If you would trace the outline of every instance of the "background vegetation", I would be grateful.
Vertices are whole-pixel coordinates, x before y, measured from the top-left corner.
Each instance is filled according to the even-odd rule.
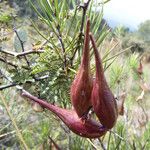
[[[150,67],[150,51],[149,47],[150,39],[150,20],[141,23],[137,31],[132,32],[127,28],[123,26],[117,26],[114,30],[109,27],[103,17],[103,9],[107,1],[100,3],[95,3],[91,0],[86,3],[82,1],[66,0],[58,1],[48,0],[26,1],[12,0],[10,1],[1,1],[0,6],[0,90],[0,149],[65,149],[76,150],[84,149],[88,150],[93,149],[105,149],[109,150],[120,149],[150,149],[150,134],[149,113],[150,107],[148,102],[150,94],[150,72],[148,71]],[[79,66],[81,56],[84,37],[85,22],[87,17],[91,19],[91,31],[94,35],[102,58],[106,76],[110,86],[117,99],[118,105],[122,106],[123,101],[125,101],[123,114],[118,119],[116,126],[103,137],[96,139],[88,139],[82,138],[69,131],[67,127],[56,117],[51,112],[44,110],[38,104],[30,102],[20,96],[18,85],[22,87],[34,95],[65,108],[71,108],[70,101],[70,86],[72,81]],[[91,67],[93,74],[95,69],[94,67],[93,54],[91,51]],[[99,13],[98,8],[101,8]]]

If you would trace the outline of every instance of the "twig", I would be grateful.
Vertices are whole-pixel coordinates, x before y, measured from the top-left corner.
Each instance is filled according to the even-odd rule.
[[[0,86],[0,91],[5,89],[8,88],[13,87],[19,84],[13,83],[12,84],[4,85]]]
[[[1,61],[7,64],[8,65],[13,66],[11,67],[17,68],[17,65],[13,64],[14,63],[9,62],[2,58],[0,58],[0,62]]]
[[[35,53],[36,54],[42,53],[45,51],[43,50],[34,50],[36,51],[32,50],[26,51],[18,53],[17,52],[13,52],[5,50],[0,49],[0,53],[1,51],[2,53],[10,55],[15,57],[19,57],[24,56]]]
[[[4,53],[5,54],[12,55],[10,56],[15,56],[15,53],[17,52],[11,52],[6,50],[2,50],[1,46],[0,48],[0,52]]]
[[[36,51],[31,50],[30,51],[26,51],[21,53],[19,53],[15,56],[18,57],[23,56],[35,53],[36,54],[43,53],[45,51],[43,50],[36,50],[38,51],[34,50]]]
[[[30,149],[28,147],[24,140],[19,128],[18,127],[16,123],[15,119],[11,113],[9,109],[9,107],[6,101],[5,100],[4,96],[3,96],[1,92],[0,95],[1,101],[2,101],[9,116],[12,122],[12,123],[14,126],[16,130],[16,134],[17,134],[25,149],[28,150]]]
[[[83,31],[84,23],[87,9],[88,9],[89,4],[91,0],[88,0],[87,2],[82,5],[79,6],[83,9],[83,13],[81,23],[80,31],[78,40],[76,49],[75,50],[73,54],[71,60],[70,58],[71,66],[73,65],[73,61],[75,57],[77,51],[80,47],[80,43],[82,39]]]
[[[60,26],[58,24],[57,28],[58,34],[58,39],[60,42],[62,49],[64,60],[64,68],[66,68],[67,64],[66,54],[65,51],[66,53],[65,47],[63,42],[62,37],[60,30]]]
[[[16,69],[19,67],[17,65],[12,63],[13,62],[8,62],[8,61],[2,58],[0,58],[0,61],[4,62],[5,64],[13,67]],[[27,66],[22,66],[23,69],[29,70],[31,69]]]
[[[3,70],[0,70],[0,74],[7,80],[12,84],[4,85],[0,86],[0,90],[6,89],[7,88],[12,87],[18,85],[15,83],[13,83],[12,79],[6,76],[2,71]]]
[[[1,69],[0,72],[3,76],[4,78],[10,82],[10,84],[6,85],[4,85],[0,86],[0,91],[4,90],[4,89],[8,88],[19,85],[22,85],[24,83],[15,83],[11,80],[12,79],[8,77],[3,73],[2,73]],[[50,76],[46,75],[38,78],[34,78],[35,81],[39,81],[45,79],[49,77]],[[30,82],[31,82],[31,81],[30,80]],[[34,82],[34,81],[33,80],[33,82]]]

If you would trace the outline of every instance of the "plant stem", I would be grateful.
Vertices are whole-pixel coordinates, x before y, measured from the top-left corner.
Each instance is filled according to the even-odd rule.
[[[8,88],[18,85],[16,83],[12,83],[10,84],[0,86],[0,91],[5,89]]]
[[[64,69],[66,69],[67,65],[66,52],[64,44],[62,39],[62,35],[61,34],[59,25],[57,26],[58,36],[57,35],[58,39],[60,42],[62,49],[64,60]]]
[[[14,83],[3,74],[4,78],[12,83],[9,84],[0,86],[0,91],[5,89],[8,88],[18,85],[22,85],[24,83]],[[36,81],[38,81],[43,80],[49,78],[49,76],[47,75],[43,76],[42,76],[38,78],[33,79]]]
[[[83,4],[85,5],[81,5],[79,6],[83,9],[83,13],[81,23],[79,36],[76,49],[75,50],[73,54],[71,60],[70,58],[71,66],[73,65],[73,61],[75,57],[77,50],[80,49],[80,45],[82,40],[83,30],[85,18],[87,9],[88,9],[89,4],[91,0],[89,0],[85,3]]]
[[[0,58],[0,61],[6,63],[6,64],[15,68],[17,68],[17,65],[13,64],[14,63],[9,62],[6,60],[2,58]]]
[[[9,51],[0,49],[1,54],[2,53],[16,57],[27,56],[25,55],[33,54],[37,54],[42,53],[45,51],[43,50],[31,50],[23,52],[18,53],[16,52]]]

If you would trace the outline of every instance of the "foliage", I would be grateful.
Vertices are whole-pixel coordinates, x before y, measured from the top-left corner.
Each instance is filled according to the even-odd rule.
[[[150,20],[148,20],[144,22],[139,25],[138,31],[139,35],[141,38],[142,39],[146,42],[149,42],[150,40]]]
[[[124,26],[120,25],[116,27],[115,26],[113,33],[114,35],[115,33],[115,36],[119,37],[117,38],[125,37],[129,32],[129,28],[128,28]]]
[[[4,6],[8,3],[6,2],[2,2],[4,3],[0,3],[0,25],[2,28],[3,24],[7,24],[8,25],[12,24],[13,16],[15,16],[16,12],[15,9],[12,8],[7,5],[8,6]]]
[[[121,26],[119,26],[114,29],[114,33],[115,37],[119,37],[120,41],[121,39],[122,47],[125,48],[132,46],[131,49],[132,53],[137,52],[143,53],[145,51],[149,51],[149,25],[150,21],[148,20],[140,24],[137,31],[132,32],[128,30],[128,28]]]
[[[27,1],[16,1],[17,4],[34,11],[37,14],[38,18],[30,20],[32,24],[28,27],[21,24],[21,28],[15,28],[15,31],[11,28],[13,35],[7,36],[8,40],[0,42],[6,46],[6,44],[11,45],[6,47],[2,46],[0,58],[1,63],[0,68],[2,84],[10,84],[13,86],[20,85],[25,89],[34,95],[47,100],[52,103],[55,103],[61,107],[70,108],[70,85],[79,66],[82,52],[85,25],[85,21],[87,17],[91,19],[91,31],[94,35],[96,39],[96,43],[100,50],[107,79],[109,80],[109,84],[113,92],[120,101],[119,96],[123,91],[127,93],[125,109],[125,113],[123,117],[119,117],[116,126],[102,138],[91,140],[79,137],[68,130],[68,128],[50,112],[45,111],[41,112],[34,112],[34,103],[29,103],[22,99],[15,88],[6,89],[4,92],[6,102],[9,104],[9,108],[13,118],[14,118],[26,144],[28,145],[30,149],[53,149],[54,143],[50,140],[50,136],[61,149],[72,149],[76,150],[81,149],[137,149],[149,149],[150,145],[149,138],[149,132],[150,124],[140,118],[142,118],[148,114],[145,114],[146,109],[137,102],[136,99],[141,91],[139,84],[142,77],[144,80],[145,72],[141,78],[136,72],[139,62],[139,54],[136,52],[145,50],[144,42],[139,37],[137,33],[131,33],[126,27],[119,27],[114,30],[113,34],[110,38],[110,30],[103,18],[103,5],[91,0],[87,9],[84,8],[83,1],[77,3],[73,0],[60,0],[45,0],[29,1],[30,8]],[[23,146],[16,135],[16,132],[12,132],[15,128],[11,125],[11,121],[6,113],[4,104],[0,101],[0,113],[2,109],[4,116],[2,126],[0,123],[0,141],[9,141],[7,142],[0,142],[0,149],[3,149],[9,146],[13,149],[18,148],[23,149]],[[11,19],[3,11],[2,14],[7,16],[3,18],[3,23],[13,24]],[[19,53],[24,53],[23,50],[27,51],[31,50],[35,52],[28,55],[17,56]],[[127,51],[125,48],[132,46],[131,51],[135,53],[128,52],[128,57],[122,53]],[[91,66],[93,73],[94,71],[93,50],[91,53]],[[146,26],[141,25],[138,32],[144,33],[147,29],[140,29]],[[143,102],[147,105],[147,98],[141,100],[141,104]],[[11,47],[8,53],[1,53]],[[137,116],[136,110],[142,110]],[[16,22],[19,27],[21,22]],[[96,11],[100,7],[101,12]],[[141,127],[141,121],[144,125]],[[15,52],[12,52],[13,47]]]
[[[145,48],[144,42],[134,35],[127,35],[129,36],[125,36],[122,41],[122,46],[123,48],[130,47],[131,47],[131,51],[132,53],[137,52],[141,53],[144,52]]]

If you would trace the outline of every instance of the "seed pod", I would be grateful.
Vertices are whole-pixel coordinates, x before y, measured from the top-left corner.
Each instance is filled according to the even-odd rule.
[[[36,98],[38,97],[33,96],[29,93],[24,90],[22,90],[22,96],[26,97],[36,102],[42,106],[42,107],[47,109],[51,111],[62,120],[71,131],[79,135],[80,136],[88,138],[95,138],[100,137],[106,133],[107,131],[107,129],[105,128],[100,124],[91,119],[87,118],[89,119],[84,120],[84,122],[83,123],[82,119],[78,117],[77,113],[73,110],[67,110],[51,104],[41,99]]]
[[[87,114],[91,106],[91,102],[90,97],[91,99],[91,94],[93,83],[92,78],[90,74],[89,56],[89,44],[90,40],[89,36],[90,26],[90,21],[88,20],[87,19],[86,30],[84,43],[83,54],[80,67],[74,80],[71,86],[71,98],[72,104],[76,112],[79,117],[86,117]]]
[[[93,87],[91,98],[93,109],[94,107],[94,112],[95,112],[100,121],[103,126],[109,129],[113,127],[115,125],[117,118],[118,114],[117,109],[117,105],[114,96],[111,91],[108,85],[104,75],[104,72],[101,59],[99,55],[98,50],[96,46],[96,44],[92,35],[90,35],[90,37],[94,51],[96,67],[96,78],[94,82]]]

